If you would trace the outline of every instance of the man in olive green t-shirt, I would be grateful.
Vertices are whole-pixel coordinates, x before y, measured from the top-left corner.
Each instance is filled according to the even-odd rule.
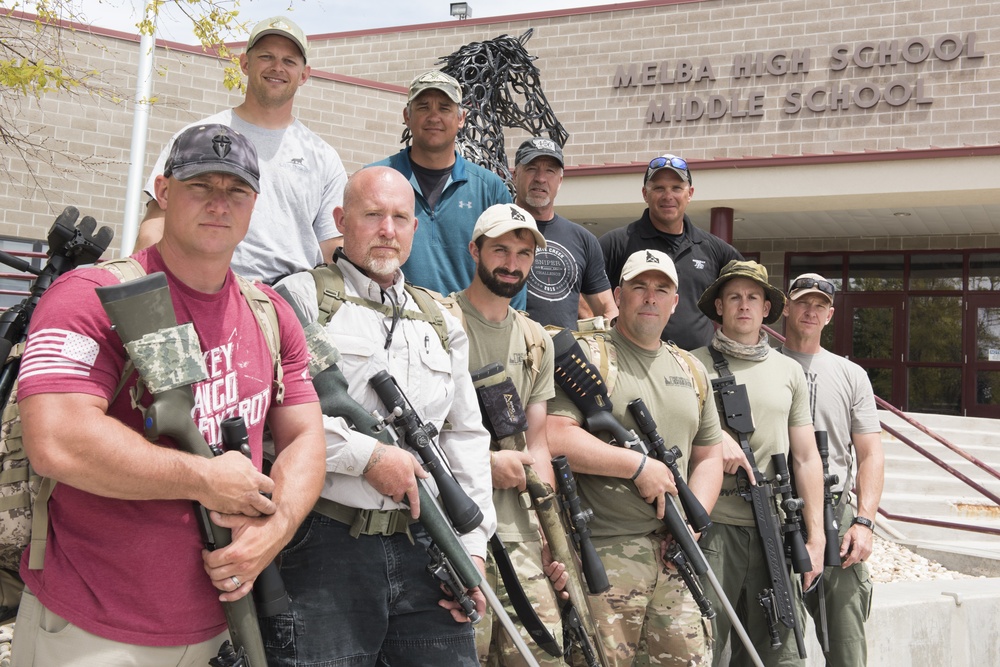
[[[581,501],[595,513],[590,526],[595,546],[609,576],[611,590],[590,599],[597,630],[611,665],[656,664],[682,665],[707,663],[711,655],[711,631],[677,571],[664,563],[663,555],[669,540],[662,521],[665,504],[677,491],[670,470],[660,461],[630,450],[614,446],[581,428],[585,418],[558,386],[555,399],[549,403],[549,445],[553,454],[566,456],[576,476]],[[643,398],[668,448],[676,446],[682,451],[681,463],[691,489],[708,511],[712,511],[722,482],[721,431],[713,396],[699,396],[699,387],[707,387],[706,370],[694,357],[660,340],[660,335],[677,305],[677,272],[670,258],[657,250],[642,250],[632,254],[624,265],[620,284],[613,292],[620,313],[611,332],[599,335],[610,365],[607,381],[615,417],[627,428],[639,431],[626,405],[635,398]]]
[[[823,496],[822,465],[815,442],[805,378],[799,364],[769,348],[768,338],[760,326],[777,321],[786,300],[782,291],[768,284],[766,268],[753,261],[732,261],[723,268],[718,279],[700,296],[699,307],[707,316],[722,325],[715,333],[710,347],[721,352],[738,384],[746,385],[755,430],[748,441],[758,468],[767,480],[775,478],[771,456],[780,453],[790,457],[789,468],[793,471],[799,496],[805,501],[803,513],[809,538],[806,546],[814,569],[803,577],[807,589],[823,568]],[[700,544],[707,559],[766,666],[802,666],[791,630],[780,623],[775,624],[782,646],[772,649],[764,614],[757,595],[771,586],[763,549],[750,504],[736,490],[736,470],[742,466],[750,473],[749,462],[728,429],[723,443],[725,473],[720,496],[711,515],[713,525]],[[718,665],[732,627],[728,618],[719,614],[716,621],[714,665]],[[750,659],[740,641],[732,641],[732,658],[728,665],[751,665]],[[693,354],[707,366],[711,378],[719,377],[708,347],[696,349]],[[800,591],[795,585],[794,602],[800,625],[804,622]]]
[[[465,290],[451,294],[459,306],[462,323],[469,337],[469,367],[474,372],[496,361],[502,364],[523,405],[527,419],[525,438],[508,438],[514,449],[501,448],[497,442],[491,443],[491,466],[494,502],[498,519],[497,534],[509,553],[521,585],[538,616],[556,640],[562,638],[559,608],[543,562],[541,534],[533,512],[519,506],[518,495],[526,489],[525,465],[530,465],[544,482],[556,487],[546,436],[546,402],[553,396],[554,363],[552,342],[541,325],[514,311],[509,301],[522,290],[534,260],[535,248],[546,244],[530,213],[512,204],[499,204],[490,207],[477,219],[469,249],[476,266],[472,282]],[[489,608],[476,629],[476,644],[481,664],[519,667],[526,663]],[[487,578],[512,618],[516,617],[504,584],[499,578],[492,548],[487,559]],[[521,626],[521,634],[541,667],[558,667],[565,663],[542,650]]]

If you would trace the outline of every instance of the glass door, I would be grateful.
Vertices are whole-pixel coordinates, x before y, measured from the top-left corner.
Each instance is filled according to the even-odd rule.
[[[843,293],[843,315],[840,319],[839,353],[844,354],[865,369],[872,383],[875,395],[902,410],[906,396],[906,386],[902,353],[904,346],[904,296],[900,294],[869,294]]]
[[[967,416],[995,418],[1000,417],[1000,294],[974,294],[967,297],[965,313],[966,349],[965,379],[964,377]]]

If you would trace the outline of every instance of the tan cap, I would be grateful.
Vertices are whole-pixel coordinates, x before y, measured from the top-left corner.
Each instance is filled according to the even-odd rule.
[[[462,87],[456,79],[439,70],[430,70],[419,75],[413,79],[409,87],[408,104],[426,90],[433,89],[441,91],[457,104],[461,104],[463,96]]]
[[[785,304],[785,295],[781,290],[770,285],[766,268],[754,261],[747,261],[731,260],[721,271],[719,276],[705,291],[701,296],[698,302],[699,309],[713,321],[721,323],[721,318],[716,309],[714,303],[723,285],[734,278],[747,278],[758,284],[764,289],[766,299],[772,304],[769,313],[763,320],[763,324],[772,324],[780,318]]]
[[[808,294],[813,293],[818,294],[824,297],[832,304],[836,290],[835,285],[821,275],[816,273],[806,273],[798,276],[791,282],[788,294],[788,298],[794,301]]]
[[[484,235],[490,238],[496,238],[510,231],[521,229],[529,230],[533,234],[537,247],[546,248],[545,238],[539,231],[532,215],[522,208],[513,204],[498,204],[490,207],[479,217],[475,225],[472,237],[473,241]]]
[[[626,282],[647,271],[657,271],[667,276],[673,282],[674,286],[678,286],[678,277],[674,263],[669,256],[662,252],[657,250],[646,249],[637,251],[630,255],[622,269],[621,278],[622,283]]]
[[[296,44],[302,53],[304,60],[308,61],[308,45],[306,36],[302,29],[288,18],[281,16],[276,16],[259,22],[253,29],[250,34],[247,45],[247,50],[251,49],[259,39],[267,35],[275,34],[288,38]]]

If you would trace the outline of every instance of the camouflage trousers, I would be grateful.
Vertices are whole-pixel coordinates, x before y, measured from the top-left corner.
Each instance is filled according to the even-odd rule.
[[[864,667],[867,663],[867,650],[865,625],[870,613],[872,594],[872,585],[869,571],[865,563],[857,563],[849,568],[831,567],[824,568],[824,582],[830,652],[825,655],[827,667]],[[817,635],[820,631],[819,608],[820,601],[818,591],[814,590],[804,596],[805,603],[815,623]],[[854,508],[845,502],[840,522],[840,536],[841,542],[855,515]]]
[[[528,599],[542,622],[561,646],[562,636],[560,612],[553,589],[543,570],[540,540],[535,542],[505,543],[516,573]],[[491,667],[523,667],[526,663],[491,608],[487,608],[482,620],[475,627],[476,645],[481,665]],[[486,581],[493,588],[508,614],[517,625],[517,620],[506,589],[500,579],[493,556],[488,554]],[[563,659],[551,656],[534,642],[522,626],[518,625],[521,635],[540,667],[564,667]]]
[[[590,598],[594,621],[611,667],[654,666],[686,667],[711,664],[711,626],[703,617],[681,577],[659,558],[663,536],[653,534],[597,548],[612,587],[606,593]]]

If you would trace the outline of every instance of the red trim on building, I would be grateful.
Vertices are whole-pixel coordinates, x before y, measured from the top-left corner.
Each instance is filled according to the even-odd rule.
[[[1000,144],[989,146],[968,146],[949,148],[932,147],[925,149],[899,149],[895,151],[866,151],[862,153],[835,152],[830,154],[776,155],[767,157],[749,156],[738,158],[719,158],[708,160],[688,160],[694,172],[707,170],[833,164],[892,161],[899,160],[957,158],[1000,155]],[[626,164],[580,165],[567,165],[565,171],[567,175],[585,176],[641,173],[647,166],[647,162],[633,162]]]

